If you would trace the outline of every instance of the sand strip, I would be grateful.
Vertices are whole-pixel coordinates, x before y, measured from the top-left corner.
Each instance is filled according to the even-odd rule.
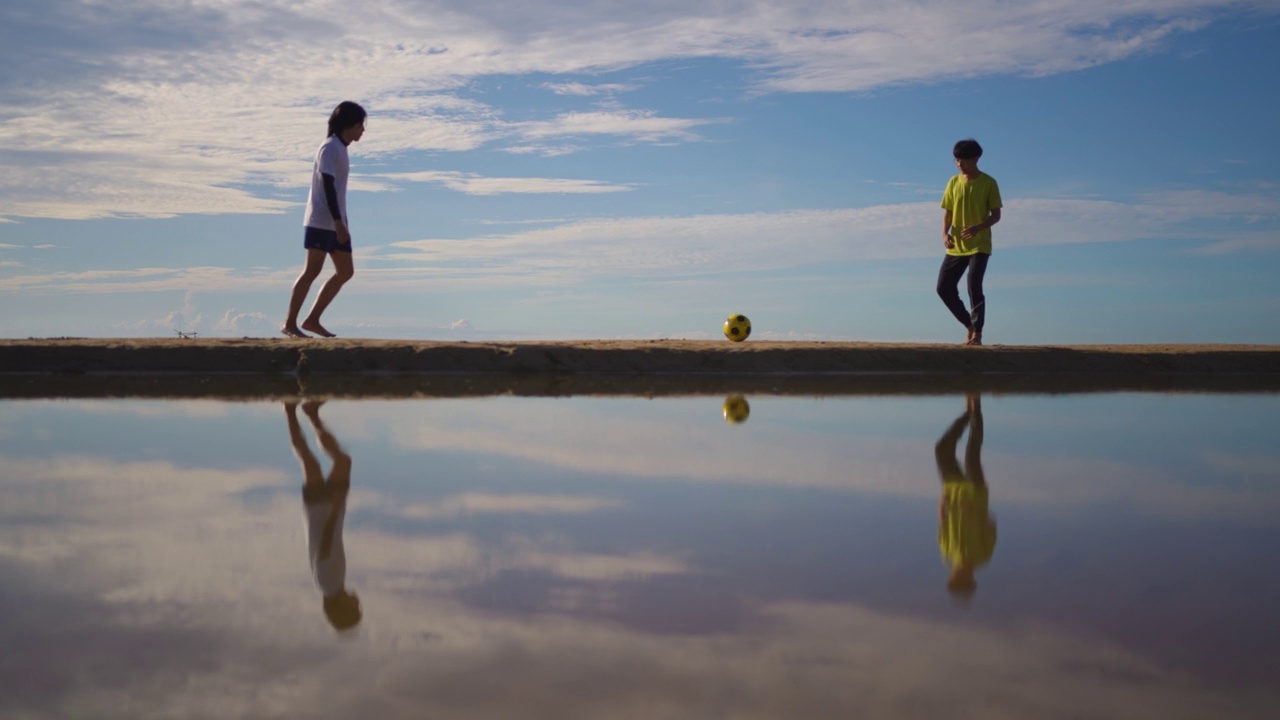
[[[537,342],[449,342],[381,340],[163,339],[56,339],[0,340],[0,397],[38,397],[116,395],[201,395],[257,397],[297,393],[300,381],[313,391],[343,394],[394,396],[418,395],[445,396],[509,393],[540,395],[597,394],[708,394],[737,392],[795,394],[936,393],[973,389],[998,392],[1078,392],[1122,390],[1238,392],[1272,391],[1280,387],[1280,346],[1248,345],[963,346],[906,343],[666,341],[605,340]]]
[[[198,339],[60,339],[0,340],[0,373],[235,373],[239,374],[400,373],[705,374],[985,373],[1217,373],[1280,374],[1280,346],[1200,345],[987,346],[977,347],[931,344],[828,342],[748,342],[665,340],[641,341],[455,342],[378,340]]]

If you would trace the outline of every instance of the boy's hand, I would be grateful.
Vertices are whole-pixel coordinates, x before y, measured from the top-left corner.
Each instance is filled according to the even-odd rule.
[[[943,243],[945,248],[950,249],[954,247],[954,242],[952,238],[948,233],[943,233]]]
[[[965,239],[970,239],[987,227],[983,224],[977,224],[966,227],[962,231],[961,236]]]
[[[345,245],[350,244],[351,238],[349,231],[343,222],[340,221],[336,223],[336,231],[338,244]]]

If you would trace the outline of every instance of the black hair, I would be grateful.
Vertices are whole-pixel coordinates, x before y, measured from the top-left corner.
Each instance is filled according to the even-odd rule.
[[[983,153],[982,147],[974,138],[967,138],[956,143],[953,149],[953,156],[957,159],[976,159],[981,157]]]
[[[328,136],[338,135],[349,128],[363,123],[367,116],[365,109],[357,103],[350,101],[344,101],[335,107],[328,120]]]

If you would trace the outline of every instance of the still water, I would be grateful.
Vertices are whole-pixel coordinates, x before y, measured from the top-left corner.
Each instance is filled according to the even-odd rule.
[[[1280,394],[1113,393],[749,398],[744,406],[721,397],[511,397],[298,400],[6,400],[0,411],[0,718],[965,718],[1280,718]]]

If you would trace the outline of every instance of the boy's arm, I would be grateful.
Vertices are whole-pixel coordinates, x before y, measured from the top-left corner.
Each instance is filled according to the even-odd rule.
[[[952,218],[952,211],[945,208],[942,229],[944,248],[950,249],[953,247],[954,243],[950,233]]]
[[[967,239],[972,237],[983,230],[990,228],[1000,221],[1001,217],[1001,208],[995,208],[990,210],[986,221],[965,228],[962,233],[962,237]]]
[[[335,176],[328,173],[322,173],[322,179],[327,203],[334,222],[339,244],[349,244],[351,240],[350,235],[339,208]]]

